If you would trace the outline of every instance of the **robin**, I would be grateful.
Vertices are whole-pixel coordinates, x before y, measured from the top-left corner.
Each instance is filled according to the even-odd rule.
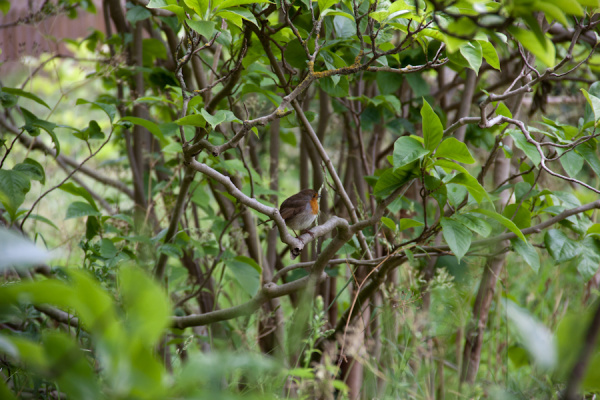
[[[296,233],[295,230],[305,230],[311,226],[317,217],[319,210],[319,206],[318,199],[320,196],[318,192],[312,189],[305,189],[281,202],[282,203],[279,210],[281,216],[285,222],[287,227],[291,229]]]

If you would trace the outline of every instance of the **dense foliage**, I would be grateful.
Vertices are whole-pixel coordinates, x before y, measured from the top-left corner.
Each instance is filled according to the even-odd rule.
[[[600,311],[597,288],[600,283],[599,159],[600,85],[595,82],[598,70],[599,0],[332,1],[163,0],[101,1],[54,0],[19,21],[1,27],[37,23],[58,14],[102,13],[106,26],[84,37],[64,40],[70,51],[24,60],[30,67],[4,75],[1,82],[0,145],[0,398],[209,398],[574,398],[600,392]],[[321,191],[318,225],[297,237],[287,228],[277,209],[282,200],[306,187]],[[0,0],[0,10],[7,12],[11,3]]]

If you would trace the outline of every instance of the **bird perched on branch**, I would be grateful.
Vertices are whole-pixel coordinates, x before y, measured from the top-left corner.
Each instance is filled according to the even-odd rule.
[[[288,198],[282,202],[279,211],[281,216],[285,222],[287,227],[293,230],[297,237],[296,230],[302,231],[305,230],[311,226],[317,217],[319,210],[319,205],[318,200],[320,196],[318,191],[311,189],[305,189]]]

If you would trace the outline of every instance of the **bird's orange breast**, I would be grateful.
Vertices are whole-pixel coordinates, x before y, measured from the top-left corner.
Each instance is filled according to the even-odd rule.
[[[314,215],[318,214],[319,208],[318,200],[314,198],[310,201],[312,212]]]

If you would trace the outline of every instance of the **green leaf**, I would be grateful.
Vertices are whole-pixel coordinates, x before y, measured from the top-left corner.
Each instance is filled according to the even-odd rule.
[[[413,177],[413,172],[414,164],[409,164],[400,168],[389,168],[380,176],[375,185],[374,190],[374,195],[377,197],[386,197],[392,194],[392,192],[406,183]]]
[[[76,218],[87,216],[99,216],[102,214],[96,210],[93,206],[87,203],[81,202],[74,202],[69,205],[67,210],[65,219]]]
[[[187,20],[186,22],[189,27],[201,35],[208,39],[212,38],[215,30],[215,22],[211,21],[199,21]]]
[[[444,157],[462,163],[471,164],[475,162],[472,156],[465,143],[459,141],[453,137],[448,137],[442,141],[437,150],[435,154],[436,157]]]
[[[502,215],[514,222],[519,229],[523,229],[527,228],[531,226],[531,213],[528,208],[523,205],[522,204],[519,208],[518,204],[509,204],[503,209]]]
[[[422,158],[426,155],[430,153],[430,151],[423,148],[423,145],[417,140],[411,137],[403,136],[396,140],[394,147],[393,157],[394,169],[401,168],[413,162]]]
[[[561,164],[567,173],[570,177],[575,178],[576,176],[581,170],[584,164],[584,159],[578,154],[574,151],[568,151],[561,156],[560,160]],[[557,147],[557,151],[561,152],[560,151]]]
[[[78,186],[71,182],[67,182],[59,187],[60,190],[64,191],[73,195],[81,197],[88,201],[89,204],[97,211],[99,210],[93,198],[89,192],[84,188]]]
[[[142,126],[148,130],[151,134],[157,138],[163,147],[169,144],[169,140],[165,138],[163,133],[160,129],[158,125],[151,121],[142,118],[127,116],[120,119],[120,121],[128,121],[136,125]]]
[[[220,124],[224,122],[241,122],[231,111],[225,110],[217,110],[214,116],[208,113],[205,109],[200,109],[201,113],[204,118],[213,129]]]
[[[17,164],[13,167],[13,171],[14,170],[22,172],[27,175],[30,179],[39,181],[43,184],[45,184],[45,173],[44,169],[41,164],[34,160],[30,158],[26,158],[22,163]]]
[[[486,61],[491,67],[500,71],[500,63],[498,55],[496,50],[494,46],[489,42],[485,40],[479,40],[478,42],[482,49],[482,54]]]
[[[465,59],[468,63],[470,68],[477,73],[479,72],[479,68],[481,67],[483,54],[481,44],[477,41],[472,41],[466,43],[459,48],[460,53]]]
[[[319,11],[320,10],[321,11],[321,15],[328,9],[332,6],[339,2],[336,0],[318,0]]]
[[[329,9],[321,13],[321,17],[330,16],[340,16],[346,18],[347,18],[352,21],[355,21],[354,17],[350,14],[339,10],[331,9]]]
[[[129,267],[121,269],[119,276],[120,290],[127,319],[127,327],[130,334],[130,340],[148,347],[154,346],[159,340],[170,323],[171,309],[168,299],[163,289],[158,283],[137,267]]]
[[[0,272],[4,272],[7,268],[12,267],[22,269],[22,267],[36,266],[47,262],[50,258],[50,254],[45,250],[39,247],[23,236],[16,232],[0,227],[0,256]]]
[[[37,96],[29,92],[22,90],[23,89],[13,88],[4,87],[0,89],[3,92],[22,97],[27,98],[34,101],[39,104],[49,109],[51,109],[47,103]]]
[[[520,255],[525,261],[533,270],[536,274],[539,270],[540,266],[540,260],[539,255],[536,249],[530,244],[524,242],[515,238],[511,240],[512,246],[516,253]]]
[[[151,17],[152,16],[151,12],[144,7],[142,6],[136,5],[128,10],[126,13],[126,19],[133,24],[137,22],[142,21]]]
[[[428,150],[434,150],[442,140],[443,132],[443,127],[439,118],[424,98],[423,100],[423,106],[421,110],[423,129],[424,147]]]
[[[257,270],[254,265],[247,262],[247,257],[237,257],[234,259],[226,261],[227,268],[231,270],[235,278],[243,289],[248,295],[253,296],[258,292],[260,281],[260,274]]]
[[[26,125],[23,127],[33,136],[37,136],[37,134],[33,134],[31,130],[36,130],[36,128],[40,128],[47,132],[50,136],[55,146],[56,150],[56,156],[60,155],[60,143],[54,131],[56,124],[48,121],[42,120],[38,118],[32,113],[23,107],[21,107],[21,111],[26,121]]]
[[[187,125],[199,127],[205,127],[206,123],[206,121],[202,114],[193,114],[181,118],[175,121],[178,125],[183,126]]]
[[[11,5],[10,0],[0,0],[0,12],[1,10],[4,16],[10,11],[10,7]],[[0,395],[2,394],[0,391]],[[0,397],[2,397],[1,395]]]
[[[507,228],[512,232],[519,238],[524,242],[527,243],[527,241],[525,237],[521,231],[514,222],[503,216],[494,211],[483,209],[475,209],[470,211],[472,212],[479,213],[487,216],[495,220],[500,223]]]
[[[215,15],[227,19],[233,23],[241,29],[243,29],[242,19],[252,23],[256,26],[258,25],[256,20],[254,16],[250,11],[240,7],[236,8],[229,8],[225,10],[220,11]]]
[[[90,104],[94,106],[99,108],[105,112],[109,118],[110,121],[112,125],[112,123],[116,114],[117,110],[115,105],[113,104],[104,103],[100,102],[92,102],[81,98],[76,100],[76,105],[86,104]]]
[[[567,237],[562,231],[555,229],[550,229],[545,234],[544,241],[546,248],[550,253],[550,254],[557,263],[564,262],[572,259],[578,255],[580,250],[578,243]]]
[[[451,179],[448,183],[455,183],[464,186],[478,203],[480,203],[485,199],[491,202],[489,195],[485,189],[481,185],[464,167],[454,162],[441,159],[437,159],[434,164],[449,172],[456,170],[461,172]]]
[[[385,217],[381,217],[381,220],[383,224],[391,230],[394,231],[396,230],[396,224],[392,219]]]
[[[210,2],[209,0],[184,0],[185,5],[186,5],[190,8],[195,11],[197,15],[204,19],[207,19],[207,13]]]
[[[586,236],[581,243],[581,248],[586,250],[580,252],[576,262],[578,271],[587,283],[597,272],[600,265],[600,244],[596,237],[592,236]]]
[[[167,10],[172,12],[177,15],[178,20],[181,22],[186,20],[186,16],[185,11],[183,7],[176,4],[167,4],[166,0],[151,0],[146,7],[151,8],[158,8]],[[187,5],[195,11],[197,10],[193,7],[188,4],[193,3],[197,4],[201,1],[185,0],[186,5]],[[201,2],[207,5],[208,4],[208,0]],[[198,13],[198,15],[202,15],[205,13]],[[206,8],[203,9],[206,11]]]
[[[510,129],[508,132],[513,139],[516,146],[523,151],[528,158],[538,167],[541,161],[541,157],[535,145],[528,142],[524,134],[520,130]]]
[[[538,366],[544,369],[549,370],[553,369],[557,362],[557,353],[552,333],[549,329],[534,318],[526,311],[522,309],[510,301],[506,301],[505,304],[508,318],[514,325],[519,335],[521,342]]]
[[[425,225],[421,222],[413,219],[403,218],[401,219],[400,220],[400,231],[401,231],[415,227],[419,227]]]
[[[248,4],[259,4],[272,3],[271,1],[267,0],[260,0],[256,1],[252,0],[225,0],[221,2],[216,2],[216,10],[227,9],[225,8],[235,7]]]
[[[492,230],[491,225],[486,221],[481,218],[475,216],[471,214],[458,214],[453,216],[453,219],[461,223],[474,232],[475,232],[484,237],[488,237]]]
[[[523,46],[533,54],[548,67],[554,66],[555,62],[555,53],[556,51],[554,45],[551,40],[544,36],[544,42],[541,42],[539,37],[534,32],[513,26],[508,28],[508,30]]]
[[[592,169],[596,175],[600,176],[600,161],[597,156],[595,151],[592,149],[588,143],[584,143],[576,147],[576,151],[580,154],[589,165]]]
[[[472,234],[470,230],[460,223],[454,220],[448,218],[442,217],[440,221],[442,228],[442,232],[444,239],[452,251],[455,255],[459,262],[469,249],[471,244]]]
[[[584,89],[583,88],[579,90],[581,90],[588,103],[592,110],[594,115],[594,121],[597,122],[600,120],[600,98],[597,97],[589,93]]]
[[[25,196],[29,191],[31,187],[30,181],[25,173],[14,170],[0,170],[0,201],[13,220],[17,211],[17,210],[25,200]]]

